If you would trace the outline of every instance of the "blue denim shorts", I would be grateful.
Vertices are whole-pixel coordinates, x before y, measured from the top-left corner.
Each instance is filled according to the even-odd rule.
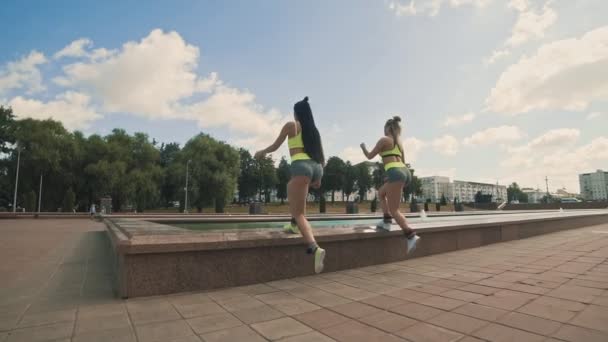
[[[387,169],[385,173],[386,177],[386,181],[390,183],[395,182],[402,182],[406,183],[406,184],[410,182],[412,177],[410,172],[408,168],[404,167],[394,167],[394,168]]]
[[[321,179],[323,175],[323,170],[322,165],[313,160],[310,159],[306,160],[300,160],[292,161],[290,168],[291,177],[296,176],[305,176],[311,179],[311,182],[315,182]]]

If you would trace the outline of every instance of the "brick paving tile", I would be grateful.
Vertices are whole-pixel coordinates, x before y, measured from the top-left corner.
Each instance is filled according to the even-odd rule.
[[[554,271],[548,271],[546,272],[538,275],[534,275],[529,278],[534,279],[545,280],[562,284],[567,282],[576,277],[578,275],[574,274],[566,273]]]
[[[595,305],[590,305],[586,308],[572,320],[568,323],[575,325],[589,328],[602,331],[608,333],[608,307],[599,306]]]
[[[135,332],[130,328],[119,328],[117,329],[112,329],[88,332],[80,334],[76,334],[72,340],[74,342],[105,342],[109,341],[116,342],[136,342]]]
[[[320,309],[320,307],[316,305],[296,297],[284,292],[277,292],[273,293],[256,296],[257,299],[288,315],[295,315],[301,313],[308,312]]]
[[[178,321],[173,321],[150,324],[136,327],[136,332],[138,337],[138,341],[143,342],[162,342],[187,336],[194,335],[193,331],[187,323],[183,320],[176,320]]]
[[[591,303],[593,304],[603,306],[608,306],[608,297],[607,297],[601,296],[603,297],[598,297]]]
[[[256,295],[269,293],[278,291],[277,290],[277,289],[268,285],[264,284],[253,284],[255,285],[251,285],[240,287],[239,288],[243,293],[251,295]]]
[[[361,322],[379,329],[387,332],[392,333],[402,330],[417,323],[418,321],[393,313],[385,311],[380,312],[372,315],[362,317],[358,319]]]
[[[474,333],[473,332],[473,336],[489,341],[494,342],[519,342],[523,341],[528,342],[539,342],[545,340],[547,337],[530,333],[524,331],[500,325],[493,323],[485,327]]]
[[[554,289],[562,285],[560,284],[562,283],[548,281],[546,280],[542,280],[533,278],[529,278],[519,281],[518,283],[526,285],[541,287],[550,289]]]
[[[514,283],[502,281],[490,279],[485,279],[475,283],[478,285],[480,285],[489,287],[493,287],[499,289],[510,289]]]
[[[464,336],[462,334],[439,327],[432,325],[424,323],[419,323],[396,334],[410,341],[415,342],[453,342],[459,340]]]
[[[391,335],[378,329],[368,326],[356,321],[350,321],[321,330],[322,333],[337,341],[344,342],[404,342],[404,340],[393,335]]]
[[[584,309],[586,305],[581,303],[567,300],[543,296],[518,309],[517,311],[523,313],[531,315],[565,323],[567,322]]]
[[[330,307],[351,302],[352,300],[321,290],[311,287],[298,287],[300,288],[291,289],[286,291],[294,296],[317,305],[323,307]]]
[[[474,284],[468,284],[468,285],[458,288],[459,290],[486,295],[490,295],[499,291],[501,290],[498,288],[490,287]]]
[[[344,316],[326,309],[322,309],[314,311],[300,314],[292,317],[303,323],[317,330],[340,324],[350,320],[350,319]]]
[[[356,318],[371,315],[382,311],[377,308],[368,305],[357,302],[354,302],[340,305],[330,308],[332,310],[348,317],[352,318]]]
[[[506,282],[516,282],[522,280],[527,279],[532,275],[529,273],[524,273],[518,272],[518,268],[513,271],[507,271],[498,275],[496,275],[489,279],[494,280]]]
[[[380,295],[374,297],[368,298],[361,301],[361,302],[384,310],[390,308],[408,303],[409,302],[398,298],[386,296],[387,295]]]
[[[203,341],[200,336],[194,335],[189,335],[191,336],[182,337],[180,338],[167,340],[167,342],[199,342]]]
[[[468,285],[468,283],[446,279],[439,279],[428,283],[428,285],[436,286],[450,289],[454,289],[462,287]]]
[[[460,342],[485,342],[482,340],[478,339],[474,337],[468,336],[466,336],[462,339],[457,341]]]
[[[259,333],[268,339],[272,340],[276,340],[287,337],[291,336],[298,335],[312,331],[311,328],[289,317],[285,317],[271,321],[254,324],[250,326]]]
[[[244,324],[232,315],[228,313],[223,313],[221,314],[216,314],[193,318],[187,320],[188,323],[197,334],[203,334],[209,332],[230,328],[239,326]]]
[[[302,286],[302,284],[292,280],[286,279],[285,280],[281,280],[265,283],[267,285],[274,288],[281,290],[286,290],[296,288]]]
[[[409,301],[417,300],[421,300],[432,296],[432,294],[425,293],[409,289],[405,288],[407,289],[401,289],[394,291],[393,291],[386,293],[387,296],[394,297]]]
[[[581,274],[585,272],[593,267],[593,265],[587,263],[575,262],[569,262],[554,268],[555,271],[562,272],[572,273],[577,274]]]
[[[335,342],[335,340],[331,338],[316,331],[311,332],[300,335],[285,338],[280,340],[282,342]]]
[[[474,301],[475,303],[507,310],[514,310],[524,305],[539,296],[518,292],[507,290],[502,290],[497,292],[490,296],[485,297]]]
[[[522,330],[542,335],[548,336],[559,329],[562,324],[554,321],[515,312],[511,312],[497,321],[498,323]]]
[[[7,342],[26,341],[31,342],[52,340],[57,339],[67,338],[71,337],[73,327],[73,323],[57,323],[55,324],[14,330],[10,332],[6,340]]]
[[[83,317],[79,314],[78,320],[76,321],[75,332],[77,334],[88,332],[112,329],[127,328],[131,326],[128,316],[126,312],[121,312],[111,315],[107,315],[100,317],[89,317],[85,316]]]
[[[260,322],[267,321],[279,318],[284,316],[283,312],[278,311],[267,305],[262,306],[249,309],[240,310],[232,312],[233,316],[234,315],[246,324],[250,324]]]
[[[431,307],[415,303],[411,303],[407,304],[394,307],[389,309],[389,311],[405,316],[416,319],[421,320],[427,320],[440,314],[446,311],[441,310]]]
[[[217,331],[201,335],[203,341],[208,342],[231,342],[235,341],[258,342],[263,342],[268,341],[248,326],[241,326],[239,327],[231,328]]]
[[[165,300],[160,300],[152,299],[154,300],[128,302],[127,306],[132,322],[136,325],[141,325],[155,322],[159,322],[180,319],[181,317],[169,302]]]
[[[608,282],[604,282],[587,280],[576,279],[572,279],[572,280],[565,284],[568,285],[575,285],[585,287],[593,288],[597,289],[608,290]]]
[[[360,300],[378,295],[375,293],[367,291],[354,287],[335,282],[330,283],[326,283],[315,286],[320,289],[352,300]]]
[[[53,311],[49,312],[37,313],[30,314],[26,313],[18,324],[18,328],[30,327],[55,323],[67,322],[74,321],[76,317],[76,311],[74,308],[69,310]]]
[[[212,301],[208,301],[201,303],[189,303],[191,304],[183,303],[172,303],[181,316],[185,318],[190,318],[207,315],[214,314],[223,313],[228,312],[218,304],[217,304]]]
[[[508,313],[508,311],[492,307],[480,305],[479,304],[469,303],[458,308],[452,311],[453,312],[476,318],[488,321],[495,321]]]
[[[467,302],[471,302],[478,299],[483,298],[486,296],[481,294],[470,292],[464,291],[457,289],[455,290],[450,290],[445,292],[441,294],[441,296],[459,300]]]
[[[421,284],[414,286],[410,287],[411,290],[417,291],[425,293],[437,295],[447,291],[449,290],[449,288],[431,285],[429,284]]]
[[[608,341],[608,334],[604,332],[589,329],[570,325],[563,325],[558,331],[553,334],[553,336],[561,340],[572,342],[604,342]]]
[[[465,334],[469,334],[490,323],[489,322],[456,313],[446,312],[427,321],[429,323]]]
[[[459,300],[438,296],[432,296],[425,299],[417,303],[445,310],[452,310],[460,306],[466,304],[466,302]]]
[[[573,285],[564,285],[551,291],[546,294],[548,296],[575,301],[586,303],[590,303],[597,297],[602,294],[604,290],[592,288]]]
[[[252,309],[258,307],[264,306],[264,303],[254,298],[250,297],[239,297],[231,300],[227,300],[220,303],[221,306],[228,311],[232,312],[241,310]]]

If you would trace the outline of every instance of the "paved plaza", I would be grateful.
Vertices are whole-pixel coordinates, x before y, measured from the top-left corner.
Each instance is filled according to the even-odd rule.
[[[121,300],[113,296],[110,256],[103,223],[79,219],[48,220],[0,220],[0,280],[0,341],[138,341],[142,342],[237,341],[349,341],[471,342],[480,341],[510,342],[559,341],[608,342],[608,224],[567,231],[526,239],[388,264],[210,292]]]

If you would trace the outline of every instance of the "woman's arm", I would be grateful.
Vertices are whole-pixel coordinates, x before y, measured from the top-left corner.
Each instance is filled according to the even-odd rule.
[[[371,150],[373,151],[368,151],[364,143],[361,143],[361,147],[364,154],[367,158],[368,159],[372,159],[381,152],[385,143],[385,139],[381,138],[377,143],[375,147]]]
[[[284,125],[274,143],[269,146],[266,148],[257,152],[256,151],[255,157],[257,158],[261,158],[265,156],[266,154],[271,153],[277,150],[283,143],[288,135],[289,130],[290,126],[294,123],[289,122]]]

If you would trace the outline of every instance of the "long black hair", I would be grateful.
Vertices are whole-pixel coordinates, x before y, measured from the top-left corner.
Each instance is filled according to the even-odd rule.
[[[319,163],[324,164],[325,160],[320,134],[315,124],[311,109],[308,101],[308,97],[306,97],[301,101],[294,104],[294,111],[296,119],[301,124],[303,142],[305,152],[314,160]]]

